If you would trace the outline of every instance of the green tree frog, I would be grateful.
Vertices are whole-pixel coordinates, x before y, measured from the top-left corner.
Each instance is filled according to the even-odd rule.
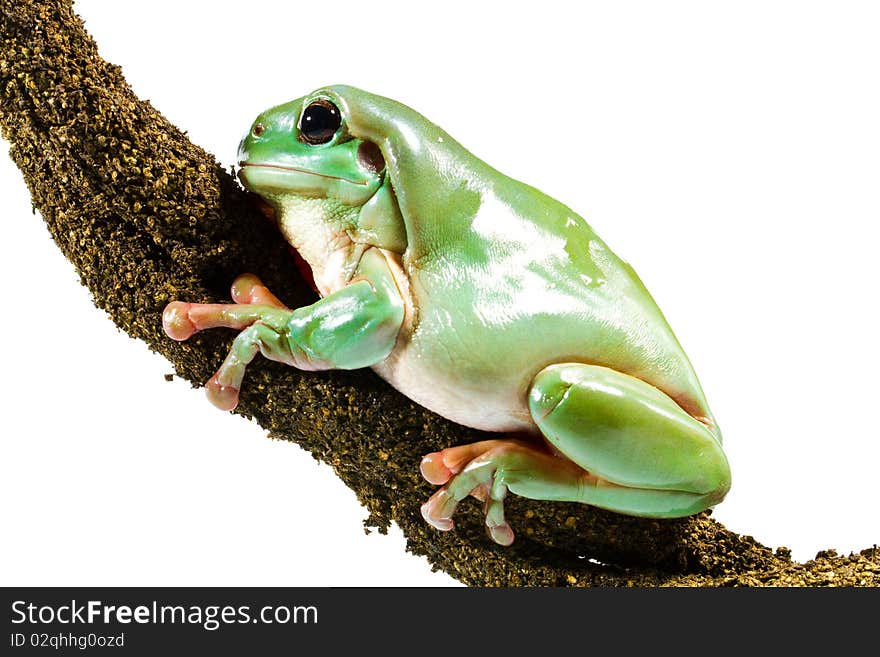
[[[222,409],[235,408],[246,367],[257,354],[306,370],[370,368],[398,390],[425,407],[462,425],[498,433],[497,439],[450,447],[423,457],[420,472],[439,488],[421,508],[424,519],[439,530],[451,530],[457,504],[470,494],[484,501],[486,527],[493,541],[508,546],[515,538],[502,506],[508,492],[534,499],[580,502],[634,516],[679,517],[703,511],[722,500],[730,487],[730,474],[719,431],[692,366],[662,314],[633,269],[614,254],[577,213],[534,188],[503,175],[472,155],[440,128],[398,102],[346,86],[330,86],[261,113],[243,139],[238,152],[240,181],[272,207],[283,235],[312,269],[321,300],[296,310],[285,307],[255,276],[245,274],[232,283],[233,304],[170,303],[163,314],[163,328],[172,339],[185,340],[196,331],[219,326],[241,329],[227,358],[206,385],[210,400]]]

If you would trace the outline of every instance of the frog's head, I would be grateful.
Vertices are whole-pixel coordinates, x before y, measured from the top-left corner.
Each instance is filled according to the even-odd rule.
[[[238,147],[239,176],[246,188],[261,196],[277,209],[297,208],[290,213],[302,214],[303,208],[320,208],[319,217],[309,211],[312,219],[333,225],[336,232],[343,230],[357,241],[401,252],[406,245],[405,230],[386,169],[386,158],[376,141],[353,130],[349,120],[350,110],[344,92],[348,87],[327,87],[298,99],[272,108],[259,115]]]

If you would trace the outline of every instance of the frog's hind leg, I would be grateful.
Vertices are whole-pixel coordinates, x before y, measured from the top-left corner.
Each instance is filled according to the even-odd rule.
[[[504,518],[503,501],[508,491],[531,499],[582,502],[630,515],[656,517],[679,517],[702,511],[723,499],[730,485],[729,467],[719,442],[709,428],[686,413],[673,400],[658,389],[638,379],[607,368],[578,364],[559,364],[543,369],[533,381],[529,395],[529,408],[536,425],[559,454],[516,440],[487,441],[427,455],[421,470],[431,483],[446,483],[421,509],[426,521],[441,530],[452,529],[452,517],[459,502],[470,494],[486,497],[486,526],[494,541],[506,545],[513,541],[513,533]]]
[[[687,413],[665,393],[640,379],[603,367],[573,363],[552,365],[544,369],[534,379],[529,397],[530,412],[539,429],[554,447],[590,474],[582,483],[573,499],[629,515],[655,517],[680,517],[700,512],[721,501],[730,487],[730,470],[719,439],[710,428]]]

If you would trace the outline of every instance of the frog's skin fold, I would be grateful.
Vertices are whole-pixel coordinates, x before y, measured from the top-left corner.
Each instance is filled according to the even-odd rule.
[[[504,519],[503,500],[508,491],[534,499],[578,501],[631,515],[670,518],[697,513],[721,501],[730,487],[730,474],[719,431],[691,365],[659,309],[634,271],[613,253],[582,218],[560,202],[487,166],[427,119],[402,104],[348,86],[331,86],[261,113],[239,146],[240,179],[270,206],[282,233],[311,267],[321,299],[308,308],[286,309],[254,276],[242,275],[233,285],[233,304],[170,303],[162,318],[168,336],[181,340],[204,328],[224,326],[242,329],[223,365],[206,386],[213,402],[223,409],[234,408],[247,364],[257,354],[304,369],[369,367],[419,404],[463,425],[499,433],[499,439],[444,449],[423,458],[422,475],[440,488],[422,508],[425,519],[440,530],[452,529],[455,506],[469,494],[485,501],[487,530],[497,543],[510,545],[515,535]]]

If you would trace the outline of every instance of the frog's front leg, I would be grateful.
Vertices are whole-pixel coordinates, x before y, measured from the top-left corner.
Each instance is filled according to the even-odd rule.
[[[719,440],[707,426],[689,415],[665,393],[643,381],[608,368],[574,363],[548,366],[538,374],[530,386],[529,407],[534,423],[559,455],[514,441],[486,441],[486,450],[455,448],[426,456],[422,470],[431,483],[446,483],[422,508],[425,519],[439,529],[451,529],[451,517],[459,501],[473,492],[487,491],[486,525],[495,541],[507,545],[514,537],[503,516],[503,500],[508,491],[533,499],[582,502],[629,515],[653,517],[680,517],[700,512],[721,501],[730,487],[729,467]],[[467,461],[473,451],[480,454]]]
[[[163,314],[163,327],[170,338],[183,341],[202,329],[221,327],[244,329],[235,339],[228,355],[217,372],[205,385],[209,398],[220,409],[230,410],[236,406],[246,367],[259,352],[267,358],[307,370],[330,369],[354,369],[373,365],[386,358],[393,348],[404,317],[404,303],[385,259],[377,250],[371,249],[364,253],[351,283],[311,305],[293,310],[288,309],[252,275],[240,276],[233,285],[232,294],[236,304],[195,304],[176,301],[168,305]]]

